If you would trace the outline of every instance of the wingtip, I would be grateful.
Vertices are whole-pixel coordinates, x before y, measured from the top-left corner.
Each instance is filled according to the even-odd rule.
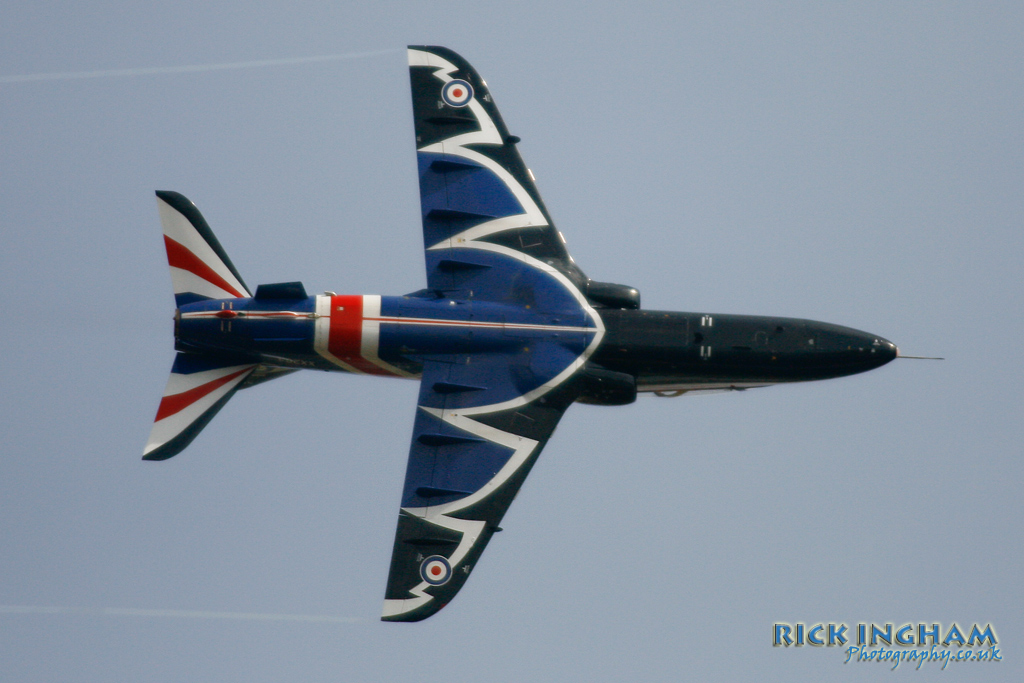
[[[434,597],[426,595],[420,597],[407,599],[385,599],[381,617],[381,621],[388,622],[404,622],[411,623],[421,621],[431,616],[442,609],[445,605],[438,602]]]
[[[171,454],[162,455],[158,453],[148,453],[143,455],[141,459],[144,461],[150,461],[154,462],[161,461],[168,459],[174,455]]]

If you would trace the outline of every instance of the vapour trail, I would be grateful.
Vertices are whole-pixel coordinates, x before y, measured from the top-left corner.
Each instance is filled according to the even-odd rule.
[[[65,80],[110,77],[137,76],[204,72],[222,70],[255,68],[271,66],[278,66],[349,60],[377,56],[397,52],[396,48],[375,51],[291,58],[271,59],[240,62],[162,67],[136,68],[72,72],[61,72],[0,76],[0,83],[17,83],[53,80]]]
[[[208,619],[262,621],[284,621],[314,623],[357,623],[363,620],[359,618],[316,615],[252,613],[157,609],[117,608],[87,608],[56,606],[34,606],[0,605],[0,614],[67,614],[113,616],[181,618],[190,619]]]

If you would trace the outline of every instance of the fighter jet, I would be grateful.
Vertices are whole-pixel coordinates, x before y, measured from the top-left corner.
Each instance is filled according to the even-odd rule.
[[[426,288],[403,296],[308,294],[300,282],[264,284],[251,291],[193,203],[176,192],[156,192],[176,302],[174,328],[176,356],[143,458],[162,461],[181,452],[237,391],[304,368],[405,378],[420,382],[413,429],[382,618],[388,621],[421,621],[445,607],[465,583],[564,412],[575,402],[606,405],[630,404],[643,392],[667,395],[732,390],[840,377],[878,368],[897,357],[897,346],[880,336],[836,325],[802,319],[643,310],[637,288],[592,280],[574,262],[548,211],[484,80],[464,58],[443,47],[412,46],[408,50],[422,214]]]

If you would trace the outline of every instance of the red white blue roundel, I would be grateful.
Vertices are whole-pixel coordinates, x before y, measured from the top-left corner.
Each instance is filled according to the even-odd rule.
[[[441,92],[442,98],[447,105],[454,107],[463,107],[469,104],[473,97],[473,88],[467,81],[457,79],[451,81],[444,85]]]
[[[451,575],[451,568],[447,559],[438,555],[426,558],[422,563],[420,569],[421,578],[428,583],[435,586],[442,585],[448,581]]]

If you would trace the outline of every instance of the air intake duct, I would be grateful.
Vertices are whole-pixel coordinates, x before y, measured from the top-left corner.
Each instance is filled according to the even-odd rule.
[[[609,308],[626,309],[640,309],[640,292],[636,289],[625,285],[587,280],[585,287],[585,296],[593,302]]]
[[[589,365],[580,372],[579,380],[582,384],[582,391],[576,402],[597,405],[616,406],[633,403],[637,398],[636,380],[633,375],[609,370],[595,365]]]

